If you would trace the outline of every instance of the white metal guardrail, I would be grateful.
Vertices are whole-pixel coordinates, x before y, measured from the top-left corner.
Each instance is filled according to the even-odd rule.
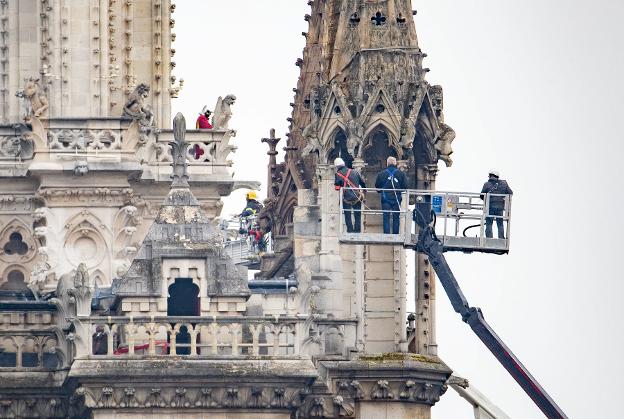
[[[450,192],[419,190],[400,190],[363,188],[359,189],[366,197],[363,202],[351,204],[343,198],[347,188],[342,188],[340,195],[340,218],[339,239],[342,243],[357,244],[385,244],[411,246],[416,246],[418,229],[414,221],[414,211],[419,211],[424,215],[435,214],[432,218],[436,234],[446,250],[508,253],[509,248],[511,208],[511,196],[465,192]],[[383,192],[394,201],[391,205],[381,205],[381,196]],[[398,218],[399,229],[392,230],[393,218]],[[353,229],[347,228],[346,219],[347,214],[351,219]],[[385,234],[382,226],[384,216],[389,227]],[[358,217],[362,220],[360,226],[356,225]]]

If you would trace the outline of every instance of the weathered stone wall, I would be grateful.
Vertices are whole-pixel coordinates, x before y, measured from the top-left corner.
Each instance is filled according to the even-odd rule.
[[[1,52],[7,63],[2,63],[0,110],[1,123],[21,121],[20,102],[14,93],[24,86],[24,78],[39,78],[49,99],[49,116],[54,117],[89,117],[94,116],[113,117],[121,115],[123,106],[135,86],[141,82],[151,86],[153,94],[149,101],[163,128],[169,126],[171,109],[170,98],[176,96],[178,87],[171,75],[174,64],[171,43],[175,36],[171,30],[175,25],[170,0],[145,0],[123,1],[98,0],[8,0],[0,4],[0,13],[3,18],[2,38],[6,48]]]

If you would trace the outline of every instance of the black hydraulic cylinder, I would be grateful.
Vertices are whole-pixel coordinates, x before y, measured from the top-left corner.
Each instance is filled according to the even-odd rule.
[[[489,325],[485,320],[480,309],[470,306],[446,260],[443,253],[443,246],[436,237],[431,226],[421,224],[418,243],[415,250],[426,254],[450,300],[454,310],[462,316],[462,320],[467,323],[478,337],[522,388],[548,419],[568,419],[562,410],[554,401]],[[424,221],[427,217],[418,217]]]

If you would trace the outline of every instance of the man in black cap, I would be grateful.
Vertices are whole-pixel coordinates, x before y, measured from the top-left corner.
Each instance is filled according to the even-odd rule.
[[[505,238],[503,216],[505,208],[505,202],[508,197],[502,195],[513,195],[513,192],[505,180],[500,179],[499,171],[493,170],[488,171],[489,177],[488,181],[483,186],[481,193],[481,198],[485,199],[484,194],[490,194],[489,201],[489,210],[488,217],[486,217],[486,223],[485,234],[488,239],[493,237],[492,227],[494,219],[496,219],[498,238],[503,239]]]

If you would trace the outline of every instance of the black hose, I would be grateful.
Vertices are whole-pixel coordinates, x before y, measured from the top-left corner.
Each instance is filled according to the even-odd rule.
[[[481,226],[481,224],[474,224],[476,225],[471,225],[465,228],[462,233],[464,237],[467,237],[466,232],[470,229],[472,228]]]

